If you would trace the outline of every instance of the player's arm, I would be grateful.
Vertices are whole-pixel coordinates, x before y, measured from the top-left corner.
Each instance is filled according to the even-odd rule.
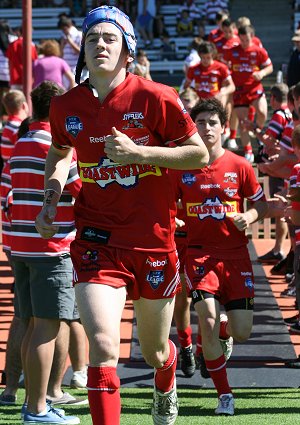
[[[232,94],[235,90],[235,85],[233,81],[231,76],[229,76],[224,80],[223,80],[220,91],[220,93],[222,96],[226,96]]]
[[[114,126],[112,129],[112,135],[106,137],[104,151],[109,159],[117,163],[124,164],[145,164],[156,165],[160,167],[176,169],[195,169],[204,167],[208,163],[209,157],[207,149],[198,133],[196,132],[181,144],[175,147],[151,146],[136,145],[127,135],[119,131]]]
[[[258,71],[256,71],[252,74],[254,78],[258,81],[260,81],[264,78],[269,75],[273,72],[273,64],[271,63],[269,64]]]
[[[37,229],[43,238],[50,238],[58,231],[58,226],[52,224],[56,215],[56,209],[63,189],[67,180],[70,168],[72,157],[72,148],[69,148],[61,150],[56,148],[52,144],[49,150],[46,161],[44,186],[45,192],[43,207],[36,219],[35,224]]]
[[[259,200],[255,202],[254,202],[248,210],[243,213],[237,213],[232,219],[234,224],[237,228],[238,230],[242,231],[246,230],[249,226],[251,224],[264,218],[268,211],[268,205],[267,201],[263,200]]]

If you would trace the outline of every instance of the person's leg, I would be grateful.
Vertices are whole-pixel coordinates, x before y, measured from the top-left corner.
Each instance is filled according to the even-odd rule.
[[[283,245],[284,247],[284,242],[288,234],[288,227],[287,223],[281,220],[280,217],[276,217],[275,220],[275,244],[273,250],[274,253],[280,253],[284,254]]]
[[[35,414],[44,411],[46,408],[46,402],[47,388],[54,354],[55,342],[60,326],[60,321],[52,319],[43,319],[35,317],[33,319],[33,327],[26,353],[25,361],[26,363],[26,382],[28,393],[28,411]]]
[[[248,107],[240,106],[242,107],[235,107],[235,112],[239,122],[240,126],[239,125],[240,131],[240,136],[246,159],[248,159],[251,163],[254,160],[253,155],[252,147],[249,134],[248,135],[248,131],[243,124],[243,122],[248,116]]]
[[[193,352],[192,347],[192,330],[190,320],[191,315],[190,310],[191,299],[187,295],[186,286],[185,281],[184,274],[181,273],[182,291],[176,295],[175,301],[174,316],[174,320],[176,325],[178,338],[180,346],[180,351],[179,356],[181,369],[186,376],[189,377],[193,376],[195,369],[195,361]]]
[[[15,316],[14,315],[10,328],[7,343],[5,363],[6,382],[6,386],[4,390],[1,395],[4,396],[15,396],[18,388],[18,384],[22,370],[21,349],[22,342],[27,330],[28,324],[28,320],[23,320]]]
[[[267,117],[268,109],[266,97],[264,95],[260,97],[252,102],[252,104],[255,108],[256,112],[256,122],[259,128],[263,128],[265,124]]]
[[[86,370],[86,334],[82,325],[78,320],[74,320],[70,322],[70,333],[69,354],[72,366],[73,372],[73,376],[70,384],[71,388],[81,388],[86,386],[87,373]]]
[[[121,405],[119,392],[120,382],[116,370],[119,355],[120,335],[120,325],[122,313],[126,300],[126,291],[125,287],[119,288],[118,289],[105,285],[89,283],[80,283],[75,286],[76,297],[81,320],[87,335],[89,343],[89,354],[88,381],[87,385],[88,389],[88,394],[93,425],[119,425]]]
[[[52,365],[48,383],[47,394],[50,398],[56,398],[62,396],[62,391],[61,387],[65,369],[66,361],[68,353],[68,344],[70,332],[69,324],[64,321],[60,321],[59,330],[55,342],[55,346]]]

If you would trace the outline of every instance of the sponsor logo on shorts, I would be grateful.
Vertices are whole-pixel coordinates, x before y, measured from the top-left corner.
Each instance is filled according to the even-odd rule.
[[[164,282],[164,272],[161,270],[151,270],[147,275],[146,279],[150,284],[152,288],[152,289],[156,290],[160,285],[160,284]]]
[[[195,175],[194,175],[190,173],[186,173],[182,175],[182,183],[188,185],[186,186],[190,186],[192,185],[196,182],[196,178]]]
[[[245,281],[245,287],[246,287],[251,290],[255,287],[254,286],[252,279],[249,277],[250,278],[246,278]]]
[[[252,276],[252,273],[250,272],[241,272],[241,276]]]
[[[90,272],[99,271],[100,269],[100,265],[101,264],[97,263],[98,259],[98,250],[93,250],[87,249],[83,255],[82,256],[83,263],[80,266],[80,272]]]
[[[168,260],[167,258],[163,260],[159,260],[151,261],[151,259],[147,258],[146,263],[147,264],[148,264],[152,267],[154,268],[159,267],[164,267],[167,263],[168,265]]]
[[[82,255],[82,259],[85,261],[97,261],[98,257],[98,251],[96,250],[88,250]]]
[[[202,275],[203,276],[204,274],[204,270],[205,272],[204,266],[193,266],[194,270],[194,273],[198,275]]]
[[[75,116],[70,116],[66,118],[65,125],[66,131],[76,138],[79,132],[83,130],[83,125],[79,117]]]

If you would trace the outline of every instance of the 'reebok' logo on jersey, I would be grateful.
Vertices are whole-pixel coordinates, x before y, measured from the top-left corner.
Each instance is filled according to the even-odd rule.
[[[201,220],[203,220],[208,217],[218,220],[224,220],[226,216],[230,216],[234,215],[237,211],[237,204],[235,201],[231,201],[223,202],[216,196],[215,198],[208,198],[202,203],[187,203],[186,207],[188,216],[197,217]]]
[[[137,185],[140,178],[150,175],[162,176],[160,168],[153,165],[143,164],[137,164],[121,165],[116,163],[105,157],[100,160],[99,163],[91,164],[83,163],[79,162],[80,172],[80,177],[83,182],[93,183],[97,183],[101,188],[105,188],[109,185],[115,183],[125,188],[131,188]]]

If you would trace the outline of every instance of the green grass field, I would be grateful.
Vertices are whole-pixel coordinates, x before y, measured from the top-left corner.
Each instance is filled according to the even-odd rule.
[[[202,390],[178,389],[180,403],[180,413],[175,425],[219,425],[228,424],[249,425],[295,425],[300,423],[300,389],[258,389],[250,388],[234,391],[236,402],[236,413],[234,417],[216,417],[213,412],[216,405],[216,395],[214,390]],[[134,389],[122,388],[121,392],[122,398],[122,408],[121,425],[151,425],[152,421],[150,416],[152,393],[151,389]],[[19,390],[18,395],[19,404],[15,406],[0,406],[0,424],[11,425],[20,424],[20,409],[22,400],[24,396],[24,390]],[[74,406],[72,407],[65,407],[66,413],[79,416],[83,425],[91,425],[88,406]],[[73,394],[84,396],[86,392],[80,391],[72,391]]]

